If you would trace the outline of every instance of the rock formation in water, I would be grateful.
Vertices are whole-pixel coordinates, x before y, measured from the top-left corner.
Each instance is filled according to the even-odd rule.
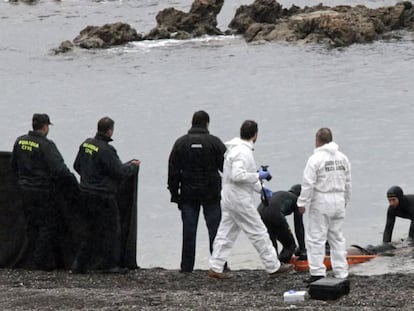
[[[133,28],[129,24],[118,22],[119,23],[107,24],[100,27],[96,26],[88,26],[80,32],[79,36],[76,37],[73,41],[74,44],[86,49],[97,48],[105,48],[113,46],[120,45],[133,41],[138,41],[142,39],[142,36]]]
[[[217,27],[217,17],[224,3],[224,0],[195,0],[192,4],[190,11],[188,13],[177,10],[174,8],[168,8],[161,11],[156,15],[157,26],[148,33],[144,38],[148,40],[167,39],[185,39],[202,36],[203,35],[217,35],[224,34]]]
[[[353,7],[344,5],[332,7],[327,7],[320,4],[313,7],[307,7],[303,9],[293,6],[289,9],[285,9],[274,0],[255,0],[253,4],[240,6],[229,26],[233,33],[242,34],[248,42],[255,41],[277,41],[319,43],[334,47],[347,46],[354,43],[365,43],[384,38],[392,31],[404,29],[414,31],[414,13],[412,3],[408,1],[398,3],[394,6],[371,9],[361,5]]]
[[[78,46],[85,49],[102,48],[106,48],[124,44],[129,42],[142,40],[142,35],[137,33],[137,31],[128,24],[119,22],[118,23],[106,24],[100,27],[98,26],[88,26],[80,32],[80,33],[73,41],[73,43],[67,40],[62,42],[60,46],[53,51],[57,54],[67,52],[73,49],[74,46]]]
[[[31,5],[31,4],[35,4],[39,3],[39,0],[5,0],[8,1],[10,3],[14,4],[23,3]],[[55,2],[59,2],[63,0],[54,0]]]
[[[321,4],[311,7],[302,8],[292,5],[289,9],[285,8],[275,0],[256,0],[250,5],[243,5],[238,8],[225,34],[238,34],[243,35],[247,42],[258,41],[280,41],[324,44],[331,47],[339,47],[348,46],[354,43],[366,43],[389,37],[396,30],[414,31],[414,11],[413,4],[408,1],[400,2],[393,6],[372,9],[361,5],[353,7],[345,5],[330,7]],[[169,39],[186,39],[208,35],[220,35],[224,33],[217,26],[217,16],[221,10],[225,0],[194,0],[188,13],[180,11],[174,8],[167,8],[159,12],[156,17],[157,26],[146,35],[138,34],[136,30],[127,24],[121,23],[107,24],[101,27],[95,26],[87,26],[73,42],[65,41],[53,52],[57,54],[72,50],[75,45],[85,49],[97,48],[106,48],[116,45],[124,44],[131,41]]]

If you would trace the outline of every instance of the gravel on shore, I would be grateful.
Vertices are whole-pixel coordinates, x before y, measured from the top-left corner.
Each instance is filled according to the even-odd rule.
[[[126,309],[145,310],[282,310],[291,309],[314,310],[393,310],[414,310],[414,274],[389,274],[369,276],[350,275],[351,289],[350,293],[336,300],[326,301],[310,299],[296,304],[286,303],[283,299],[283,293],[289,289],[306,290],[306,284],[302,281],[309,276],[306,272],[286,274],[271,280],[263,270],[242,270],[230,271],[232,278],[223,280],[208,279],[206,270],[197,270],[192,273],[180,273],[176,270],[167,270],[158,268],[132,270],[124,275],[114,275],[93,273],[87,274],[70,274],[66,271],[43,272],[37,271],[0,269],[0,310],[72,310],[76,309],[93,310],[122,310]]]

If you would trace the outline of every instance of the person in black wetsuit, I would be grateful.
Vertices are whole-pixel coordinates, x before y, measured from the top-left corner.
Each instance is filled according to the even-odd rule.
[[[392,234],[395,222],[396,217],[399,217],[411,220],[409,231],[409,239],[412,241],[414,237],[414,195],[404,195],[403,190],[398,186],[393,186],[387,190],[387,197],[389,202],[389,206],[387,212],[387,216],[386,223],[383,235],[383,243],[391,242]]]
[[[279,260],[285,263],[289,262],[296,248],[296,244],[293,236],[285,216],[289,215],[293,213],[294,215],[295,234],[298,241],[299,247],[296,253],[302,259],[306,259],[306,252],[304,238],[304,228],[301,214],[299,212],[296,204],[300,191],[300,184],[291,187],[290,191],[278,191],[274,192],[267,207],[262,203],[258,206],[258,211],[262,219],[268,230],[272,243],[277,250],[277,240],[282,244],[283,248],[279,255]]]

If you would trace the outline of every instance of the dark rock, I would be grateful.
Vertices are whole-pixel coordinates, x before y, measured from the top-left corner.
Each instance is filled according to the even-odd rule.
[[[38,0],[9,0],[9,4],[10,3],[16,4],[20,2],[23,3],[31,5],[34,4],[36,4],[40,1]]]
[[[143,38],[146,40],[152,40],[169,39],[171,38],[171,34],[172,32],[166,28],[162,27],[157,27],[153,29]]]
[[[177,31],[179,32],[171,33],[171,39],[184,40],[190,39],[191,37],[191,35],[187,32],[181,31]]]
[[[224,0],[195,0],[192,4],[191,8],[189,12],[189,13],[193,14],[197,14],[201,16],[210,15],[216,16],[219,14],[224,3]]]
[[[133,28],[128,24],[117,22],[119,23],[106,24],[101,27],[95,26],[88,26],[80,32],[80,35],[76,37],[73,41],[74,44],[83,48],[89,49],[94,48],[107,48],[112,46],[121,45],[133,41],[137,41],[142,40],[142,36]]]
[[[300,8],[293,6],[288,10],[283,8],[274,0],[256,0],[252,5],[239,7],[229,27],[234,31],[243,35],[248,42],[255,41],[280,41],[312,43],[320,43],[335,47],[347,46],[356,43],[365,43],[388,37],[391,31],[403,29],[414,30],[414,12],[412,3],[407,1],[398,3],[394,6],[371,9],[361,5],[354,6],[342,5],[330,8],[321,4],[311,7]]]
[[[218,35],[223,34],[222,31],[217,28],[217,16],[223,6],[224,0],[195,0],[192,5],[190,10],[188,13],[180,11],[174,8],[168,8],[161,11],[156,15],[157,26],[151,30],[149,34],[145,36],[145,39],[152,40],[163,38],[171,38],[174,32],[180,35],[172,37],[177,38],[184,38],[197,37],[205,35]]]
[[[235,16],[229,24],[229,28],[233,29],[238,33],[244,33],[249,27],[251,25],[255,23],[267,23],[272,24],[276,23],[279,18],[283,15],[282,7],[279,3],[274,0],[255,0],[252,5],[243,5],[237,9]]]

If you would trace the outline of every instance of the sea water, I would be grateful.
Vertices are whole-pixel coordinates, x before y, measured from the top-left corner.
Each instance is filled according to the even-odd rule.
[[[188,12],[192,1],[177,0],[161,1],[89,1],[83,0],[43,1],[33,5],[0,2],[0,98],[1,150],[11,150],[15,138],[30,129],[32,113],[48,112],[53,123],[49,136],[58,146],[67,164],[71,168],[80,143],[86,138],[95,135],[97,119],[107,115],[115,120],[114,144],[123,162],[135,157],[142,161],[138,192],[138,264],[143,267],[161,267],[178,269],[181,255],[181,220],[179,210],[171,203],[167,186],[168,155],[175,140],[189,129],[193,112],[202,108],[211,115],[210,132],[225,141],[237,136],[242,120],[253,119],[259,123],[259,136],[255,147],[256,165],[267,164],[274,178],[265,185],[274,190],[288,190],[292,184],[300,183],[304,166],[314,147],[314,136],[319,127],[330,127],[341,150],[347,154],[352,164],[353,181],[352,202],[348,208],[344,230],[348,244],[379,244],[382,239],[387,206],[385,194],[388,187],[397,183],[408,193],[414,193],[414,146],[413,142],[414,96],[412,79],[414,66],[413,33],[400,33],[401,39],[354,45],[347,48],[329,49],[320,46],[279,43],[247,43],[238,36],[207,37],[191,40],[138,42],[103,50],[80,50],[57,56],[49,52],[64,40],[72,40],[88,25],[101,25],[120,21],[128,23],[139,32],[146,33],[156,26],[155,16],[161,10],[171,6]],[[263,268],[258,256],[245,237],[241,235],[229,260],[231,268]],[[208,238],[203,217],[200,217],[197,245],[196,268],[206,269],[208,262]],[[218,19],[220,29],[225,30],[238,7],[251,1],[226,1]],[[371,7],[393,5],[396,1],[325,1],[326,5],[346,4],[353,5],[360,3]],[[394,234],[395,239],[407,235],[409,221],[397,218]],[[287,7],[294,3],[300,6],[313,5],[320,1],[279,1]]]

